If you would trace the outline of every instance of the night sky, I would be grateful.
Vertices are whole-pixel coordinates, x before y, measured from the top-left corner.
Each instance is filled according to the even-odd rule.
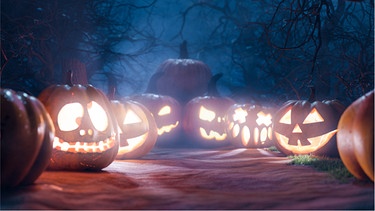
[[[108,84],[114,84],[117,88],[117,98],[145,92],[149,79],[163,61],[170,58],[177,60],[181,43],[186,40],[189,58],[202,61],[209,66],[213,74],[224,73],[218,83],[219,92],[224,96],[229,96],[239,102],[254,102],[276,104],[291,99],[308,99],[310,91],[309,87],[315,86],[317,99],[338,99],[346,105],[374,88],[374,8],[373,1],[355,1],[333,0],[318,1],[224,0],[188,0],[184,1],[170,0],[90,0],[86,1],[66,0],[36,1],[22,0],[2,0],[1,5],[1,86],[37,95],[49,85],[65,83],[66,67],[74,61],[87,71],[87,82],[108,93]]]

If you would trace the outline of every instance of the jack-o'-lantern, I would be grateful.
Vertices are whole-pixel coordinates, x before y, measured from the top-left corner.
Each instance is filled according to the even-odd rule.
[[[119,137],[117,129],[117,121],[112,111],[110,102],[103,92],[90,85],[77,85],[53,85],[45,89],[38,97],[45,106],[51,117],[56,131],[53,146],[53,152],[48,169],[55,170],[99,170],[107,166],[112,163],[118,153]]]
[[[183,127],[185,135],[190,139],[186,141],[190,141],[193,145],[205,147],[218,147],[228,145],[229,143],[227,139],[226,127],[226,123],[224,118],[229,107],[235,103],[234,101],[226,97],[204,96],[194,98],[187,103],[185,107],[184,115],[183,120]]]
[[[356,100],[345,110],[340,119],[338,125],[337,140],[337,144],[341,160],[350,172],[357,178],[361,180],[369,180],[374,181],[374,89]]]
[[[138,158],[143,156],[152,150],[156,142],[157,138],[157,127],[154,119],[150,111],[144,106],[134,101],[128,101],[120,102],[115,100],[111,100],[113,110],[114,110],[119,128],[120,137],[120,141],[118,153],[115,159],[129,159]]]
[[[309,101],[301,100],[292,100],[287,102],[278,110],[274,116],[273,121],[274,139],[276,147],[282,152],[287,155],[298,155],[307,154],[322,155],[334,157],[338,156],[336,141],[337,124],[341,115],[345,108],[342,104],[335,100],[316,101],[311,103]]]
[[[182,115],[182,109],[180,103],[173,98],[173,97],[148,93],[142,93],[144,94],[135,95],[128,97],[124,98],[124,100],[133,100],[142,104],[152,113],[156,123],[157,127],[158,138],[155,146],[173,146],[177,145],[179,141],[178,137],[182,129],[181,123]]]
[[[227,129],[228,139],[235,147],[256,148],[260,148],[269,147],[273,145],[272,140],[272,109],[257,105],[247,104],[233,104],[228,110],[226,115]]]
[[[1,188],[9,188],[21,185],[28,185],[34,182],[42,173],[48,165],[52,150],[52,146],[54,135],[54,127],[51,118],[40,101],[36,98],[21,92],[17,93],[10,89],[0,89],[1,105],[1,115],[0,136],[1,142],[0,146],[1,150]]]

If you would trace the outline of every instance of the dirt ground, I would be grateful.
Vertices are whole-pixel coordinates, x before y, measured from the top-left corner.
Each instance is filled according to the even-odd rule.
[[[1,199],[1,209],[98,209],[102,210],[117,209],[130,209],[134,210],[143,209],[206,209],[289,210],[293,209],[304,210],[318,209],[331,210],[365,209],[374,211],[374,184],[361,182],[354,180],[343,183],[331,177],[328,173],[320,172],[308,166],[297,166],[289,165],[290,159],[278,153],[260,149],[230,149],[214,150],[192,149],[155,149],[140,160],[115,161],[101,172],[79,172],[47,171],[43,173],[34,185],[20,188],[10,191],[2,192]]]

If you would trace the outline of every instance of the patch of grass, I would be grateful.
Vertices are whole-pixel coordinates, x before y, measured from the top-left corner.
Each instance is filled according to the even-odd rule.
[[[267,150],[274,152],[279,152],[279,150],[274,146],[269,146],[271,147],[267,148]]]
[[[327,172],[335,178],[342,182],[346,182],[349,180],[354,178],[354,176],[350,173],[342,162],[341,159],[337,158],[322,157],[309,155],[295,155],[293,156],[289,156],[292,160],[290,164],[293,165],[302,165],[311,166],[317,170]]]

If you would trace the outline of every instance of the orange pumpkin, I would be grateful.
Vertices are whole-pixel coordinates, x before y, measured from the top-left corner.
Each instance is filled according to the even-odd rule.
[[[1,89],[1,135],[1,187],[14,187],[20,185],[27,185],[34,182],[48,166],[52,151],[52,146],[54,135],[54,125],[49,115],[40,101],[36,98],[25,93],[18,93],[9,89]]]
[[[156,123],[150,111],[144,106],[134,101],[127,101],[121,102],[113,100],[112,102],[112,108],[116,114],[117,122],[119,127],[120,139],[120,144],[118,152],[116,159],[132,159],[141,157],[151,151],[155,144],[158,136]]]
[[[156,146],[160,146],[165,147],[175,146],[179,144],[179,136],[182,129],[181,123],[182,115],[182,108],[179,102],[172,97],[164,95],[153,94],[149,93],[142,93],[144,94],[135,95],[128,97],[124,98],[124,100],[133,100],[138,102],[145,106],[153,115],[156,122],[158,136]]]
[[[341,115],[345,108],[342,104],[335,100],[318,101],[310,102],[306,100],[292,100],[285,103],[275,114],[273,120],[273,126],[275,146],[283,153],[287,155],[298,155],[307,154],[324,155],[334,157],[338,157],[338,153],[336,143],[337,124]]]
[[[38,97],[44,105],[52,118],[56,132],[53,147],[53,152],[50,163],[48,168],[52,170],[99,170],[106,167],[113,162],[117,154],[119,145],[119,135],[117,129],[117,121],[112,111],[110,102],[103,92],[90,85],[78,85],[53,85],[43,90]]]
[[[194,98],[187,103],[185,107],[183,121],[183,126],[184,132],[189,139],[188,141],[193,145],[201,147],[219,147],[229,145],[229,142],[227,138],[226,125],[225,118],[224,118],[229,107],[235,103],[233,100],[227,97],[203,96]]]
[[[340,156],[344,164],[351,173],[357,178],[363,180],[369,179],[374,181],[374,89],[352,103],[344,112],[341,117],[338,125],[337,140],[337,144]]]
[[[229,137],[229,141],[236,147],[254,148],[262,148],[269,147],[273,145],[272,138],[272,115],[273,111],[269,108],[263,106],[244,103],[246,104],[235,104],[231,106],[228,110],[225,118],[227,127],[227,133]]]

